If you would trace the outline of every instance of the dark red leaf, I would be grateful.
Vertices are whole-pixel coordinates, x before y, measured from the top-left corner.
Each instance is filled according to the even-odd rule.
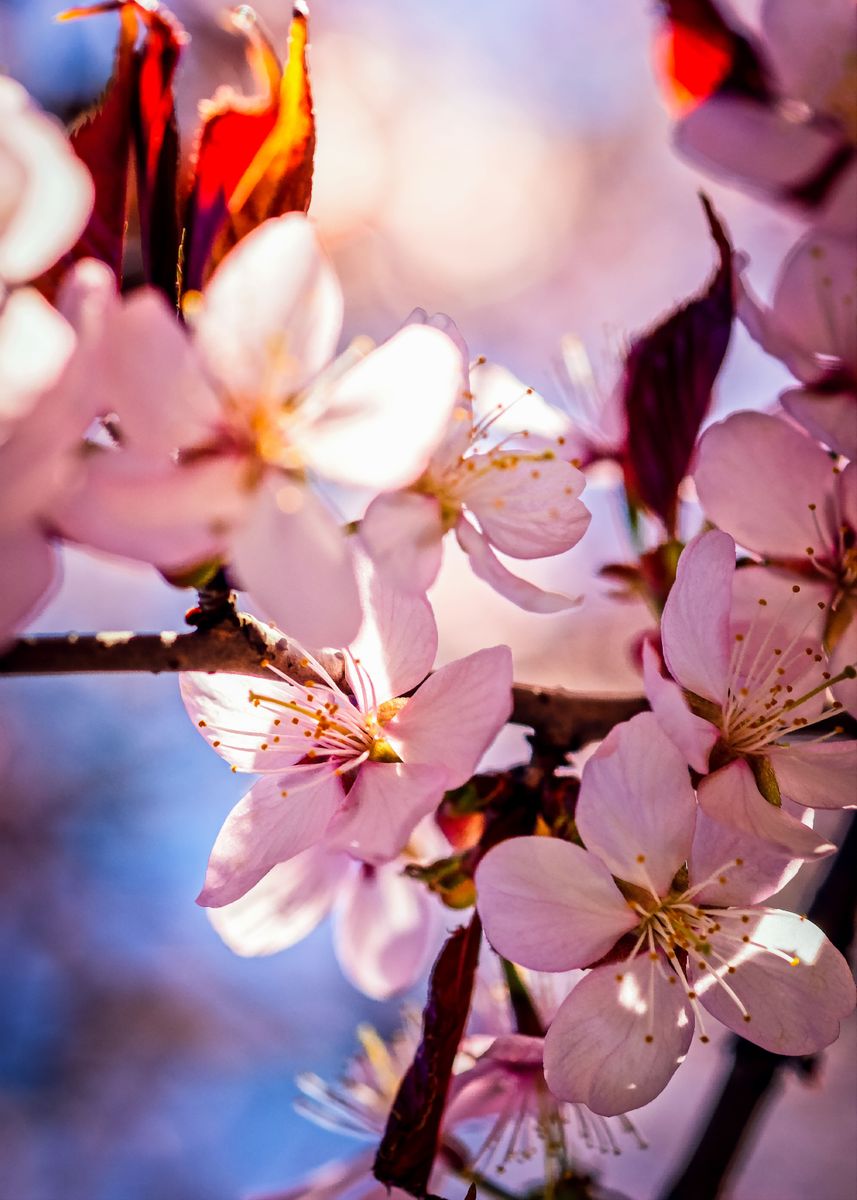
[[[678,488],[688,469],[700,426],[710,406],[713,387],[729,342],[734,313],[732,249],[727,234],[706,197],[701,198],[720,260],[710,283],[700,295],[678,308],[651,330],[633,342],[625,360],[623,387],[628,433],[623,465],[629,500],[633,506],[642,505],[661,518],[670,536],[675,534]]]
[[[678,111],[687,111],[716,93],[738,95],[765,103],[772,101],[769,69],[751,38],[732,21],[726,21],[713,0],[660,0],[666,17],[655,40],[655,52],[662,86],[667,102]]]
[[[447,939],[432,971],[427,1002],[424,1010],[422,1039],[412,1064],[400,1084],[374,1164],[374,1176],[385,1185],[400,1187],[415,1197],[426,1198],[429,1179],[439,1144],[440,1128],[454,1061],[468,1016],[481,939],[481,924],[475,912],[468,926],[459,928]]]
[[[306,55],[308,18],[303,6],[294,6],[288,56],[284,67],[252,11],[243,6],[232,15],[237,28],[246,36],[249,62],[259,82],[261,95],[246,97],[224,88],[211,103],[199,134],[186,218],[187,234],[183,290],[199,289],[228,250],[266,219],[292,211],[306,211],[310,202],[315,138],[315,131]]]

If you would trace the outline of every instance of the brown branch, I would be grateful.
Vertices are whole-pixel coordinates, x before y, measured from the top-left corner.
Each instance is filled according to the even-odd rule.
[[[139,633],[111,632],[92,634],[41,635],[21,638],[0,655],[0,675],[42,675],[82,673],[216,671],[257,676],[267,676],[269,663],[297,679],[311,675],[301,648],[248,614],[237,614],[209,628],[202,627],[190,632]],[[514,684],[512,723],[533,727],[540,745],[566,750],[577,749],[588,741],[604,737],[612,727],[648,707],[642,697],[594,697],[524,684]],[[323,651],[319,660],[337,683],[343,679],[344,665],[339,654]]]

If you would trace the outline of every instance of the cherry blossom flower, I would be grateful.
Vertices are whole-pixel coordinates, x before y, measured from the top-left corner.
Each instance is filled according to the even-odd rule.
[[[249,956],[271,954],[297,944],[332,911],[334,951],[345,975],[356,988],[374,999],[385,1000],[415,984],[440,946],[449,911],[422,884],[404,873],[409,864],[427,862],[450,854],[450,847],[432,819],[427,818],[415,829],[403,853],[386,864],[360,863],[348,854],[319,844],[276,866],[241,898],[223,907],[209,910],[210,923],[236,953]]]
[[[709,519],[770,565],[765,590],[777,589],[780,579],[801,588],[790,598],[794,623],[818,629],[830,654],[830,670],[836,675],[857,658],[857,464],[851,462],[843,470],[815,443],[784,421],[761,413],[741,412],[708,429],[700,442],[695,481],[702,507]],[[857,683],[846,679],[833,687],[835,697],[854,712],[857,707]]]
[[[194,673],[182,677],[182,694],[189,713],[211,746],[236,769],[263,775],[228,816],[214,846],[199,903],[218,908],[242,897],[275,866],[320,843],[369,863],[381,864],[400,854],[419,821],[436,808],[445,790],[466,783],[490,742],[506,721],[511,709],[511,654],[506,646],[484,649],[440,668],[426,680],[437,648],[437,629],[426,598],[394,591],[367,568],[361,575],[365,617],[357,638],[344,653],[348,690],[336,683],[318,662],[306,655],[312,682],[298,682],[277,671],[270,681]]]
[[[550,837],[508,839],[490,851],[477,869],[478,906],[489,941],[501,954],[537,971],[593,967],[561,1005],[545,1037],[544,1059],[547,1084],[560,1099],[587,1104],[596,1114],[611,1115],[639,1108],[660,1093],[686,1055],[696,1025],[706,1041],[706,1013],[769,1051],[793,1055],[811,1054],[836,1039],[840,1021],[854,1006],[855,986],[848,965],[815,925],[793,914],[745,903],[758,887],[757,869],[740,854],[723,861],[720,840],[709,821],[697,819],[697,807],[683,758],[647,712],[614,730],[585,765],[576,815],[577,828],[586,848]]]
[[[697,165],[772,197],[813,204],[823,200],[822,219],[843,230],[852,228],[857,178],[853,159],[857,136],[857,120],[853,100],[857,29],[853,0],[828,0],[807,6],[802,0],[764,0],[761,9],[761,47],[765,56],[754,91],[744,93],[739,87],[718,90],[683,115],[675,129],[676,148]]]
[[[172,574],[225,555],[238,581],[271,618],[301,641],[312,646],[344,644],[356,634],[359,616],[350,550],[335,518],[307,484],[309,476],[356,486],[383,488],[406,485],[419,475],[448,420],[459,390],[459,356],[453,343],[437,329],[409,327],[370,353],[358,344],[332,362],[341,327],[342,299],[338,282],[305,217],[295,214],[264,222],[223,259],[192,314],[193,334],[189,336],[159,294],[143,288],[117,307],[106,325],[99,371],[102,393],[119,419],[122,448],[90,456],[87,484],[63,515],[63,533],[91,545],[149,560]]]
[[[818,641],[795,623],[787,602],[775,612],[764,595],[758,596],[753,618],[748,622],[735,612],[733,590],[744,573],[735,571],[735,543],[727,533],[709,530],[690,542],[680,557],[676,581],[665,605],[661,629],[664,657],[673,680],[662,678],[651,645],[644,652],[644,674],[649,701],[660,723],[693,768],[705,776],[699,783],[699,804],[707,814],[797,859],[827,853],[833,848],[787,810],[783,799],[809,809],[853,807],[857,743],[806,738],[803,732],[822,715],[824,692],[838,678],[832,675]],[[799,596],[801,584],[788,587],[788,598]],[[843,680],[854,673],[850,664],[840,673]]]
[[[68,493],[78,466],[78,449],[94,414],[76,355],[76,338],[71,325],[32,288],[19,288],[10,293],[0,308],[0,561],[4,583],[0,595],[0,640],[24,623],[45,597],[55,579],[57,564],[50,537],[52,511]]]
[[[780,359],[803,385],[786,390],[779,398],[786,411],[815,437],[850,459],[857,458],[857,246],[850,227],[847,234],[837,235],[817,230],[809,231],[790,252],[781,268],[770,309],[761,304],[743,283],[737,310],[750,335],[770,354]]]
[[[400,586],[424,591],[435,579],[441,564],[443,536],[453,530],[476,575],[520,607],[531,612],[555,612],[574,606],[579,600],[548,592],[509,572],[494,551],[524,560],[561,554],[581,540],[591,516],[579,498],[586,481],[580,471],[567,460],[564,435],[553,432],[564,427],[565,419],[506,371],[480,360],[473,368],[470,385],[461,392],[445,435],[436,447],[423,474],[404,490],[388,491],[371,502],[360,524],[360,538],[375,562]]]
[[[23,88],[13,80],[0,75],[0,285],[21,283],[40,275],[74,244],[85,225],[93,203],[94,191],[89,173],[74,154],[58,122],[39,110]]]

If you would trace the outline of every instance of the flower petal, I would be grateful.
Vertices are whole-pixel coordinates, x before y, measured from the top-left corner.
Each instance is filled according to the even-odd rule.
[[[442,764],[365,762],[361,767],[341,812],[330,828],[330,843],[369,863],[381,863],[391,860],[403,850],[416,825],[439,804],[447,784],[447,772]]]
[[[780,395],[780,402],[785,411],[813,437],[851,460],[857,459],[857,393],[846,391],[830,394],[808,388],[789,389]]]
[[[520,456],[512,452],[498,452],[493,454],[475,455],[466,460],[470,470],[465,478],[461,493],[464,503],[476,515],[485,537],[501,552],[524,560],[561,554],[576,545],[589,526],[591,514],[578,498],[585,485],[585,477],[577,468],[562,460]]]
[[[191,672],[180,674],[180,690],[188,715],[208,744],[226,761],[242,771],[276,774],[294,763],[304,754],[279,750],[277,746],[281,718],[266,705],[257,706],[250,701],[250,691],[265,691],[268,685],[258,678],[220,672],[215,674]],[[277,684],[272,674],[270,687],[276,690]]]
[[[526,967],[543,971],[561,971],[590,965],[608,952],[622,935],[635,927],[639,920],[626,903],[608,871],[595,855],[573,844],[551,838],[525,837],[506,840],[489,851],[477,867],[475,878],[478,892],[477,906],[489,943],[503,956]]]
[[[386,1000],[410,987],[418,980],[439,946],[443,922],[439,904],[421,884],[402,874],[404,864],[399,860],[374,868],[360,865],[342,882],[334,917],[334,942],[337,958],[344,973],[357,989],[376,1000]]]
[[[713,529],[698,535],[686,546],[679,559],[676,580],[668,596],[662,619],[662,635],[665,660],[672,675],[681,686],[703,697],[719,702],[725,699],[731,651],[730,620],[732,585],[735,563],[735,546],[731,536]]]
[[[58,575],[58,566],[56,554],[41,529],[34,525],[29,525],[0,533],[0,573],[3,579],[3,586],[0,590],[0,645],[10,635],[25,624],[27,620],[48,598],[48,593]]]
[[[700,783],[698,793],[699,806],[715,820],[722,822],[741,832],[769,843],[771,847],[792,857],[802,859],[814,859],[830,853],[834,848],[828,841],[780,808],[771,804],[759,793],[752,772],[746,762],[739,759],[705,777]],[[717,884],[700,894],[709,902],[716,902]]]
[[[710,882],[693,895],[693,903],[711,903],[721,906],[758,904],[777,892],[796,874],[803,862],[789,851],[778,847],[768,840],[716,819],[705,809],[701,808],[697,817],[696,830],[688,864],[691,884]],[[813,815],[805,809],[805,824],[811,829]]]
[[[360,623],[360,606],[350,547],[331,514],[308,488],[271,474],[260,487],[248,519],[233,538],[233,565],[242,585],[278,627],[309,649],[347,645],[356,634]]]
[[[821,556],[829,555],[839,530],[827,529],[827,545],[819,545],[819,520],[824,525],[836,478],[829,456],[816,443],[782,419],[758,412],[740,412],[709,428],[700,442],[697,468],[694,477],[702,506],[707,518],[732,535],[739,544],[765,557],[804,559],[809,545]]]
[[[342,318],[342,295],[333,268],[321,250],[310,222],[300,214],[290,214],[266,221],[238,243],[219,266],[205,289],[203,304],[193,320],[197,340],[214,379],[237,402],[281,402],[296,393],[331,360],[339,337]]]
[[[709,722],[691,712],[679,687],[661,674],[657,653],[648,639],[643,646],[643,672],[646,694],[650,705],[661,727],[693,768],[703,775],[708,769],[709,755],[719,735],[717,728]]]
[[[363,618],[359,633],[349,648],[354,659],[363,669],[371,681],[378,701],[400,697],[420,683],[430,671],[437,651],[438,637],[436,624],[431,606],[424,596],[410,591],[404,591],[390,584],[367,559],[358,562],[358,580]]]
[[[781,793],[796,803],[812,808],[835,809],[857,807],[857,742],[853,741],[802,744],[797,741],[785,746],[772,746],[767,753],[774,770]]]
[[[642,713],[614,728],[585,764],[575,816],[579,832],[587,848],[604,862],[613,875],[655,892],[659,897],[666,894],[675,875],[690,851],[696,814],[696,803],[684,754],[666,736],[653,713]]]
[[[582,597],[571,598],[557,593],[548,592],[510,572],[499,560],[493,552],[488,539],[463,517],[456,525],[456,536],[461,547],[468,556],[474,574],[487,583],[497,592],[524,610],[536,613],[554,613],[576,607],[581,603]]]
[[[207,907],[221,907],[243,896],[277,864],[288,860],[321,840],[343,797],[342,787],[330,764],[315,766],[297,766],[277,776],[266,776],[256,782],[229,814],[216,839],[208,865],[204,887],[196,901]]]
[[[339,881],[348,867],[346,856],[330,853],[322,844],[311,847],[288,861],[274,866],[259,882],[240,898],[220,908],[207,910],[210,922],[221,938],[235,953],[244,956],[266,956],[291,947],[307,936],[330,911]]]
[[[460,396],[460,355],[454,343],[442,332],[429,326],[408,325],[331,383],[323,397],[324,411],[307,428],[300,445],[307,463],[323,476],[350,485],[388,491],[414,482],[426,467],[430,457],[447,428],[454,407]]]
[[[561,1006],[545,1038],[545,1075],[551,1091],[561,1099],[586,1105],[601,1116],[618,1115],[645,1105],[662,1091],[687,1053],[693,1035],[694,1021],[678,980],[662,961],[654,962],[646,954],[629,963],[610,964],[594,969],[574,989]]]
[[[429,677],[386,728],[391,742],[398,747],[405,762],[442,764],[448,773],[446,788],[453,788],[464,784],[474,772],[481,757],[511,714],[512,659],[508,646],[496,646],[481,650],[441,667]]]
[[[380,495],[371,502],[360,523],[359,539],[379,571],[396,586],[413,591],[425,592],[435,580],[441,565],[443,531],[439,502],[432,496],[400,491]]]
[[[815,925],[795,913],[761,909],[758,916],[746,922],[728,912],[717,915],[722,929],[709,937],[714,956],[709,967],[702,971],[693,959],[689,970],[701,1002],[715,1017],[734,1032],[772,1052],[793,1055],[813,1054],[837,1039],[841,1020],[854,1008],[855,986],[848,963]]]

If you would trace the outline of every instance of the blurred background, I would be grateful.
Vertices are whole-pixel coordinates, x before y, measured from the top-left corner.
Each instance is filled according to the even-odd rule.
[[[294,1182],[307,1169],[352,1150],[347,1140],[308,1124],[293,1112],[294,1076],[305,1069],[334,1077],[352,1048],[359,1020],[390,1032],[399,1008],[361,998],[338,974],[326,927],[283,956],[241,961],[223,946],[194,902],[215,832],[245,786],[195,737],[170,678],[0,680],[0,962],[0,1200],[231,1200]],[[751,262],[750,279],[764,295],[799,227],[782,213],[701,177],[675,157],[650,62],[655,7],[644,0],[529,0],[528,5],[455,0],[313,0],[311,59],[319,137],[312,213],[341,274],[347,299],[346,335],[387,336],[416,305],[453,314],[473,352],[503,363],[559,406],[567,403],[558,347],[564,333],[584,339],[605,390],[615,379],[617,346],[704,283],[714,261],[697,195],[704,186]],[[629,557],[620,508],[608,479],[593,480],[584,497],[595,515],[591,532],[568,556],[524,567],[533,580],[587,596],[580,611],[549,619],[522,614],[471,577],[451,545],[434,596],[446,659],[500,640],[512,644],[518,679],[592,692],[634,692],[640,688],[629,645],[650,622],[644,609],[610,600],[594,575],[600,565]],[[855,1177],[853,1020],[810,1087],[787,1071],[729,1190],[733,1200],[851,1200]],[[57,0],[0,0],[0,64],[51,110],[68,117],[96,95],[109,73],[116,28],[112,15],[56,26]],[[179,628],[192,596],[169,589],[152,569],[69,550],[59,591],[34,624],[35,630]],[[637,1121],[651,1148],[596,1162],[606,1181],[636,1200],[652,1199],[680,1159],[728,1060],[724,1039],[692,1048],[689,1063]],[[192,145],[196,103],[223,83],[248,88],[240,43],[221,25],[217,0],[175,0],[172,7],[192,36],[177,85],[185,145]],[[712,413],[770,405],[786,376],[738,328]],[[284,47],[290,4],[259,0],[256,7]],[[498,766],[520,754],[521,737],[508,736],[493,754]],[[804,908],[814,886],[808,869],[787,901]]]

